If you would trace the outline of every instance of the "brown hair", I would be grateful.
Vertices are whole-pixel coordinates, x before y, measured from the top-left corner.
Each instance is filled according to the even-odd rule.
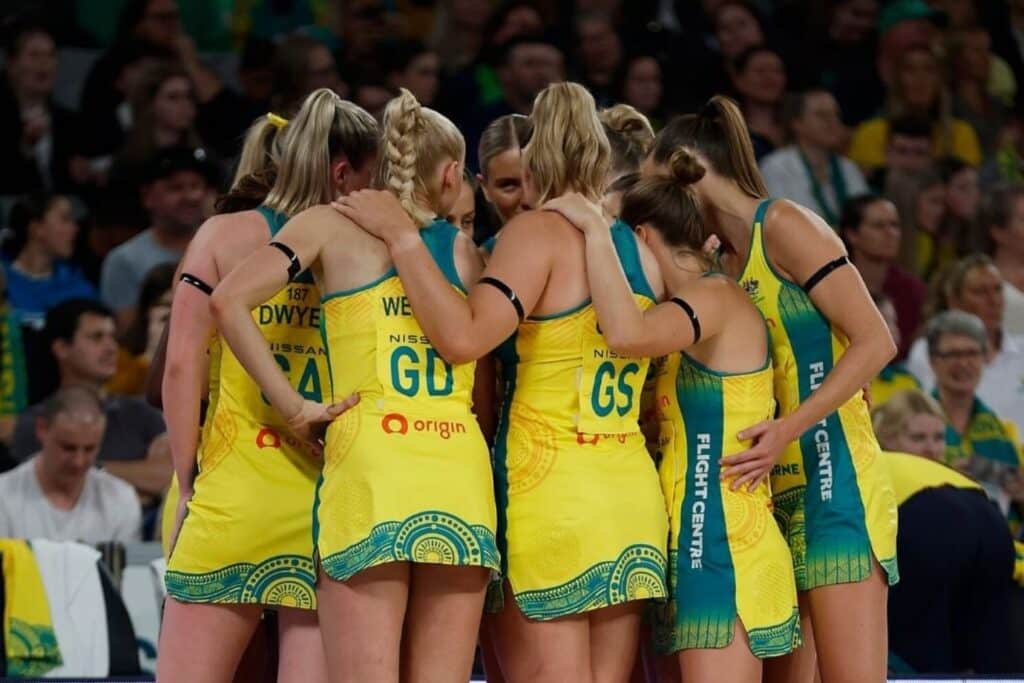
[[[131,164],[142,164],[153,156],[158,149],[155,136],[154,103],[160,91],[167,82],[173,79],[182,79],[188,82],[192,99],[195,104],[195,86],[187,71],[178,63],[161,61],[151,64],[144,69],[137,84],[129,95],[133,113],[133,122],[127,134],[124,146],[118,156],[119,160]],[[191,128],[184,132],[176,144],[195,148],[200,146],[201,142],[193,121]]]
[[[657,175],[640,179],[623,194],[620,219],[634,227],[647,223],[657,230],[668,245],[683,248],[701,257],[707,267],[711,264],[703,257],[702,249],[710,234],[701,216],[699,200],[691,186],[705,176],[705,169],[694,155],[683,147],[675,151],[669,161],[671,176]]]
[[[265,201],[267,207],[291,217],[315,205],[329,203],[334,197],[334,187],[330,177],[331,160],[343,155],[354,168],[360,169],[374,157],[378,146],[379,133],[376,121],[365,110],[350,102],[343,100],[330,89],[322,88],[315,91],[306,98],[299,111],[283,130],[282,149],[276,180]]]
[[[1024,197],[1024,183],[1001,183],[992,188],[983,199],[978,222],[984,237],[990,245],[992,252],[997,247],[991,237],[991,233],[995,231],[1003,231],[1008,228],[1013,216],[1014,207],[1017,202]]]
[[[538,205],[571,191],[577,191],[596,201],[603,193],[611,160],[611,151],[607,136],[598,117],[593,97],[584,87],[576,83],[562,82],[549,85],[536,97],[531,117],[534,125],[533,135],[524,152],[524,162],[538,191]]]
[[[612,158],[612,175],[616,177],[629,173],[637,172],[655,139],[655,133],[647,117],[630,105],[626,104],[618,104],[601,111],[599,115],[611,146]]]
[[[920,230],[918,218],[918,205],[922,192],[935,186],[944,184],[942,178],[934,168],[928,167],[918,171],[906,171],[894,169],[887,173],[886,183],[884,195],[892,200],[897,208],[902,225],[899,261],[903,267],[915,272],[917,271],[917,251],[916,238]],[[935,230],[942,231],[942,221]]]
[[[488,167],[492,159],[508,150],[520,149],[526,145],[532,132],[532,124],[529,118],[520,114],[509,114],[496,119],[487,126],[481,135],[477,150],[479,171],[485,178],[488,174]]]
[[[406,212],[420,225],[426,225],[438,214],[436,204],[440,188],[432,185],[439,164],[447,160],[465,161],[465,139],[451,121],[436,111],[421,106],[413,94],[403,87],[399,96],[389,101],[384,114],[382,145],[377,176],[378,185],[388,189],[397,196]]]
[[[707,102],[698,114],[690,114],[675,118],[656,136],[651,153],[653,160],[660,164],[667,164],[677,149],[688,148],[701,154],[708,162],[712,171],[735,182],[742,192],[754,198],[763,198],[769,195],[758,167],[749,133],[741,111],[734,101],[721,95],[716,95]]]

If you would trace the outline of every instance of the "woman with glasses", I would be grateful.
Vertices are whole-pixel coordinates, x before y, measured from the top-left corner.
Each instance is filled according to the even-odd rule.
[[[984,325],[978,317],[962,311],[946,311],[928,322],[926,339],[931,366],[937,380],[933,395],[939,402],[947,418],[945,460],[981,483],[1005,512],[1017,517],[1010,508],[1015,503],[1024,501],[1024,480],[1021,475],[1020,440],[1014,425],[1001,419],[990,407],[976,395],[988,350],[988,339]]]

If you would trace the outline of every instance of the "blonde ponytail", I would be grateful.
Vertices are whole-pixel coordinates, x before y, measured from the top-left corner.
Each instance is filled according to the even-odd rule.
[[[280,157],[283,134],[278,126],[273,123],[267,116],[260,116],[248,129],[244,138],[232,184],[233,189],[244,177],[252,175],[263,175],[269,170],[275,171]]]
[[[533,136],[524,151],[524,161],[531,174],[539,196],[539,204],[574,190],[594,200],[600,198],[604,191],[611,162],[611,150],[605,130],[598,117],[593,97],[582,85],[569,82],[551,84],[536,97],[531,117],[534,124]]]
[[[331,173],[332,160],[342,155],[353,168],[358,170],[373,159],[378,146],[379,132],[376,122],[371,115],[353,103],[343,100],[330,89],[323,88],[315,91],[307,97],[297,113],[283,130],[282,151],[276,182],[267,197],[265,205],[290,217],[312,206],[331,202],[336,195]]]
[[[403,88],[398,96],[388,103],[383,118],[382,152],[380,156],[377,177],[378,186],[391,191],[411,218],[419,225],[427,225],[440,211],[440,180],[437,176],[438,166],[447,161],[464,162],[465,144],[463,137],[451,121],[435,111],[421,106],[413,94]]]
[[[637,172],[655,139],[655,133],[647,117],[630,105],[620,103],[601,111],[599,117],[606,130],[612,153],[612,175],[616,177],[629,173]]]

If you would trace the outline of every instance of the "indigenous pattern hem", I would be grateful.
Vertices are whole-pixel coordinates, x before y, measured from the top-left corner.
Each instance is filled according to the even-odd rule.
[[[362,571],[381,564],[392,562],[406,562],[460,566],[480,566],[495,570],[501,567],[494,532],[485,525],[470,525],[454,515],[441,511],[425,511],[409,517],[403,521],[388,521],[376,525],[365,539],[322,559],[321,565],[326,574],[334,580],[345,581]]]
[[[515,593],[515,599],[520,609],[528,618],[536,620],[548,620],[607,607],[635,600],[662,599],[667,597],[666,584],[666,559],[664,553],[654,546],[637,544],[625,549],[616,561],[601,562],[564,584],[546,589]]]
[[[314,566],[311,558],[294,555],[279,555],[256,564],[250,563],[237,563],[215,571],[197,574],[169,570],[166,574],[165,583],[169,595],[179,601],[191,603],[252,604],[280,607],[289,607],[311,610],[316,608]]]

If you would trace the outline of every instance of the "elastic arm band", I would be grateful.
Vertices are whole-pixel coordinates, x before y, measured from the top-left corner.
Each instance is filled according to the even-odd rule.
[[[694,338],[693,343],[695,344],[699,342],[701,338],[701,326],[698,317],[692,307],[687,302],[680,298],[676,297],[672,297],[669,301],[679,306],[689,319],[692,325],[694,333]]]
[[[808,279],[803,286],[804,293],[809,293],[813,288],[837,269],[845,265],[849,265],[850,261],[848,256],[843,256],[827,263],[823,266]]]
[[[268,245],[276,248],[280,251],[289,259],[289,264],[287,272],[289,282],[293,281],[301,271],[301,266],[298,257],[292,249],[286,245],[272,240]]]
[[[189,273],[183,272],[180,277],[180,281],[190,285],[194,287],[208,296],[213,294],[213,288],[203,280]]]
[[[525,317],[524,309],[521,302],[513,290],[505,283],[493,277],[482,277],[478,283],[490,285],[500,291],[512,304],[515,308],[519,320],[522,321]]]

